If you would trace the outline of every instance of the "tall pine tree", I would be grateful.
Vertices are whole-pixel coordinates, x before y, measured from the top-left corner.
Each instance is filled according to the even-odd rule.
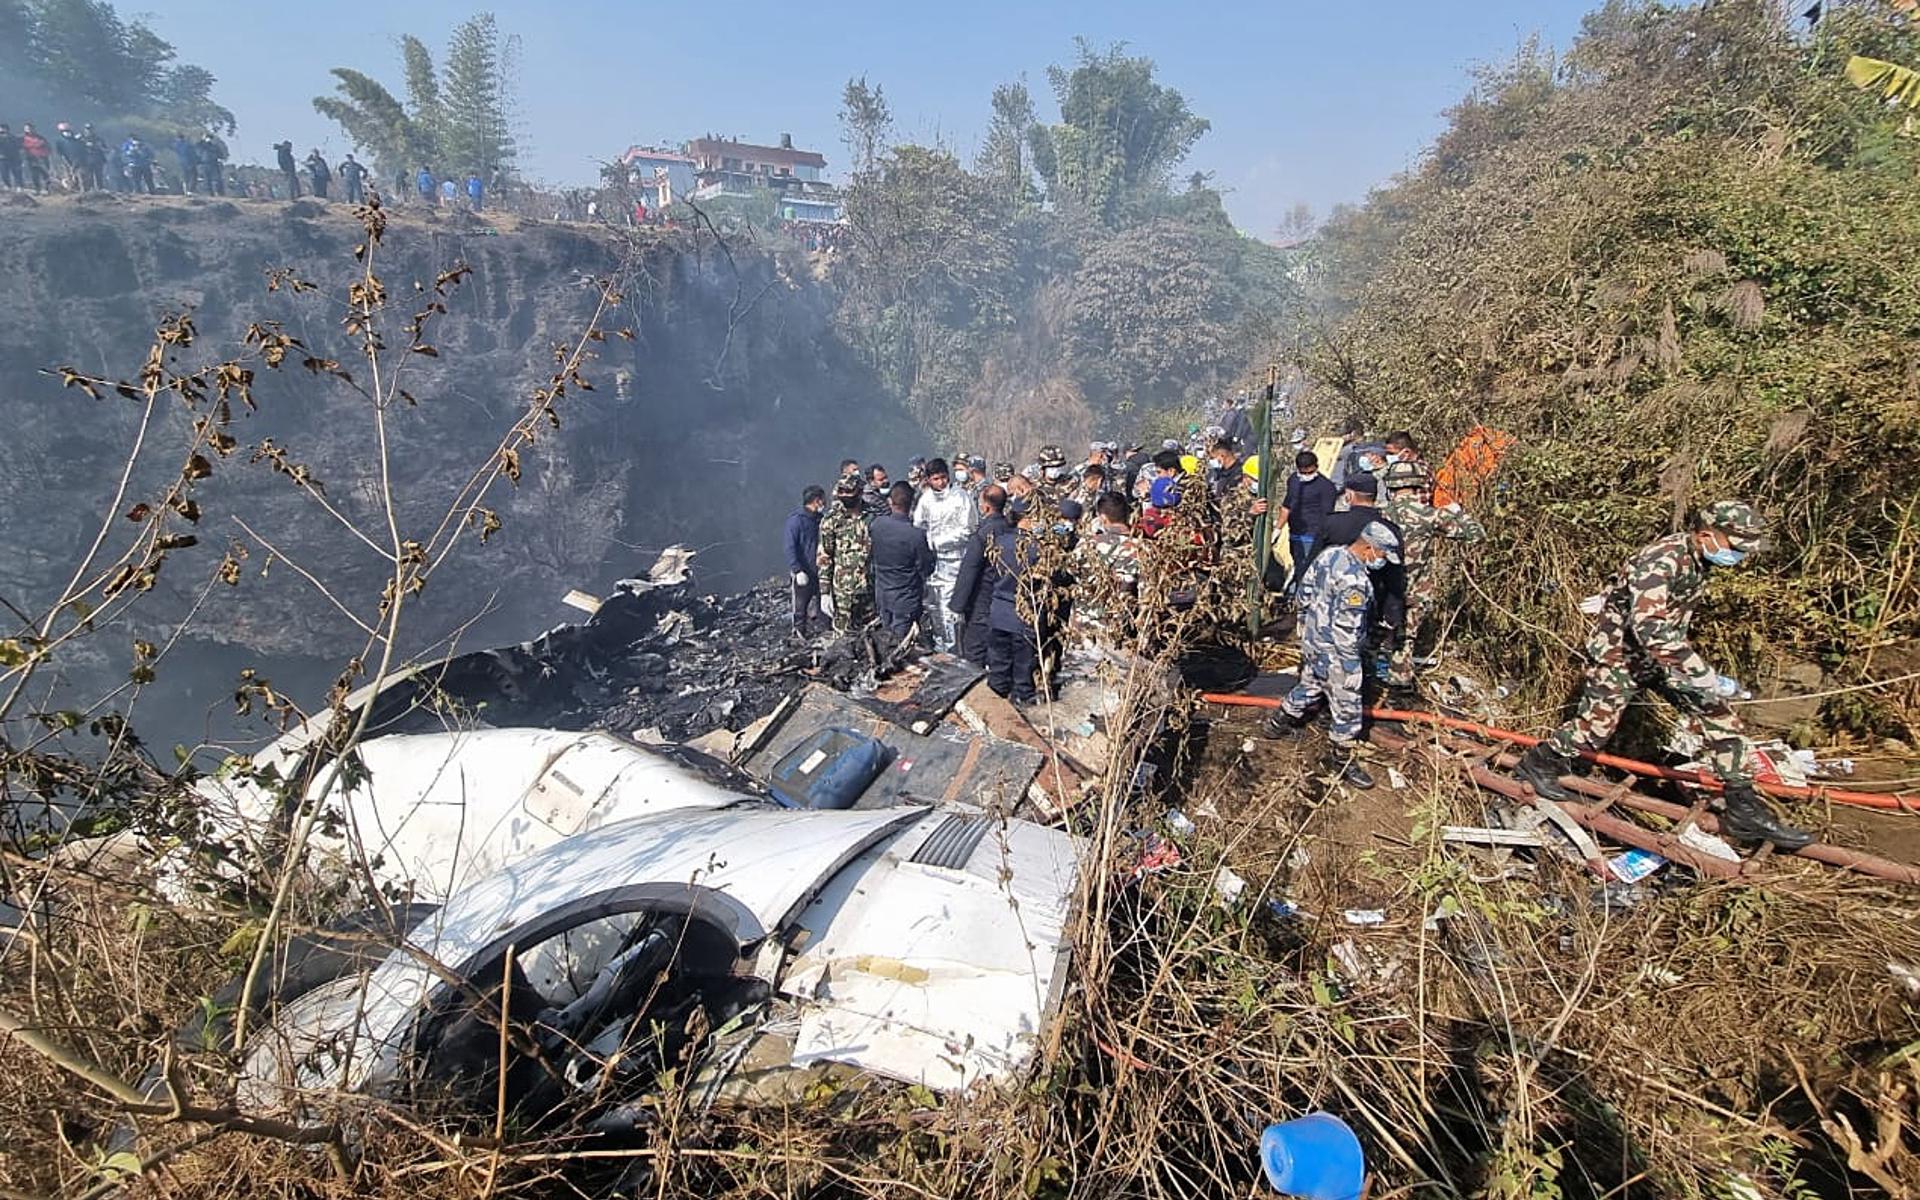
[[[510,121],[506,73],[511,48],[501,36],[492,12],[482,12],[456,28],[449,43],[441,92],[443,172],[454,173],[473,172],[490,181],[510,173],[516,156]]]

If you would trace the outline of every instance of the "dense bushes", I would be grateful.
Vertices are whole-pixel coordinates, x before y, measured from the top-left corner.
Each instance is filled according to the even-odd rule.
[[[1845,662],[1868,646],[1920,631],[1914,524],[1920,438],[1920,146],[1894,114],[1841,78],[1848,52],[1920,60],[1920,41],[1903,17],[1848,5],[1805,37],[1782,25],[1774,6],[1754,1],[1687,7],[1613,3],[1594,15],[1564,62],[1531,51],[1482,81],[1421,166],[1327,228],[1307,253],[1323,316],[1298,342],[1327,412],[1356,409],[1379,426],[1412,425],[1441,447],[1479,421],[1520,435],[1492,508],[1493,543],[1474,563],[1474,626],[1510,672],[1547,683],[1568,658],[1556,635],[1580,627],[1574,608],[1637,545],[1673,527],[1689,507],[1725,494],[1755,499],[1777,523],[1776,549],[1752,572],[1727,580],[1712,599],[1743,642],[1718,648],[1749,659],[1776,647]]]

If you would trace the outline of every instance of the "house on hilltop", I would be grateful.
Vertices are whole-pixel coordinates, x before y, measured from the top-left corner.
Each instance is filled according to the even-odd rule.
[[[723,196],[750,198],[763,190],[773,190],[780,219],[806,223],[833,223],[841,219],[840,192],[821,178],[827,160],[816,151],[795,149],[790,135],[782,134],[779,146],[765,146],[708,136],[690,141],[685,150],[694,162],[694,198],[699,201]]]
[[[627,169],[629,178],[638,198],[655,211],[661,211],[676,199],[682,199],[694,193],[696,182],[696,161],[687,154],[636,145],[629,147],[618,160]]]

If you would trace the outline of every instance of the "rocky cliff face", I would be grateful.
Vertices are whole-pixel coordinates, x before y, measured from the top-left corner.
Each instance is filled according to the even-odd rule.
[[[667,234],[636,249],[609,232],[577,227],[408,217],[393,222],[375,260],[385,284],[411,308],[411,289],[460,264],[472,268],[429,337],[440,356],[400,356],[414,404],[390,410],[390,452],[403,535],[424,537],[553,368],[553,346],[578,339],[599,300],[594,280],[628,269],[621,307],[604,322],[610,334],[584,373],[594,387],[563,402],[561,425],[526,452],[521,483],[493,497],[504,527],[483,546],[471,539],[433,579],[419,601],[408,647],[419,652],[455,635],[464,648],[525,638],[569,614],[557,601],[569,586],[597,592],[674,541],[702,549],[700,579],[718,591],[779,571],[781,522],[806,482],[827,484],[840,457],[899,459],[917,439],[911,425],[832,334],[828,301],[801,264]],[[200,334],[181,362],[216,361],[240,353],[250,324],[275,320],[321,355],[364,377],[339,329],[361,229],[344,206],[188,199],[135,201],[104,196],[0,206],[0,406],[9,433],[0,464],[0,595],[25,610],[56,596],[103,518],[139,428],[141,406],[109,393],[96,401],[46,372],[65,366],[118,379],[136,376],[159,317],[190,309]],[[169,560],[157,588],[122,621],[66,655],[62,667],[75,696],[124,678],[133,638],[162,642],[194,613],[135,716],[150,740],[195,741],[219,733],[237,670],[250,664],[308,704],[366,637],[293,566],[313,575],[357,614],[372,619],[386,567],[348,528],[249,451],[270,438],[320,479],[339,514],[384,539],[376,438],[367,400],[350,388],[297,368],[260,374],[259,409],[234,424],[240,447],[203,486],[202,544]],[[148,435],[130,501],[179,463],[189,416],[170,410]],[[249,551],[240,585],[207,587],[219,555],[235,540]],[[317,289],[267,291],[268,272],[289,266]]]

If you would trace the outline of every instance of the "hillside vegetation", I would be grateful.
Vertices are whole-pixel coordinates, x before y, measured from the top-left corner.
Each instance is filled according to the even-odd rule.
[[[1914,633],[1920,609],[1915,572],[1916,441],[1920,441],[1920,148],[1910,121],[1843,77],[1849,54],[1920,61],[1920,38],[1909,19],[1875,5],[1838,6],[1810,35],[1787,28],[1770,4],[1743,2],[1684,7],[1614,2],[1591,16],[1564,60],[1531,50],[1486,76],[1419,167],[1330,225],[1306,255],[1318,304],[1297,342],[1328,416],[1356,410],[1378,428],[1411,427],[1441,448],[1481,421],[1519,435],[1492,508],[1494,542],[1473,567],[1472,629],[1512,677],[1562,696],[1570,657],[1556,632],[1581,628],[1575,608],[1634,547],[1672,528],[1690,506],[1728,494],[1754,498],[1778,525],[1774,551],[1715,594],[1724,653],[1745,665],[1789,651],[1869,674],[1877,648]],[[1892,706],[1868,711],[1851,699],[1844,719],[1886,729],[1899,723]]]

